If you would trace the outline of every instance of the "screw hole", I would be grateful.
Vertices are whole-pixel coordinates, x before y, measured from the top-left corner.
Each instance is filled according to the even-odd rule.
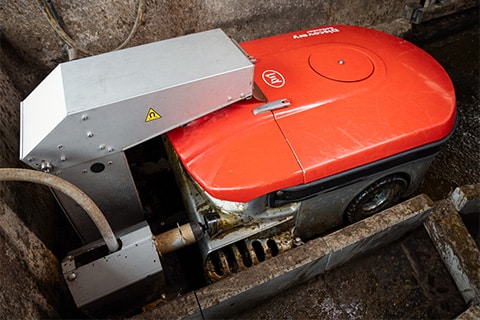
[[[95,173],[99,173],[101,172],[105,169],[105,165],[102,163],[95,163],[91,165],[90,170]]]

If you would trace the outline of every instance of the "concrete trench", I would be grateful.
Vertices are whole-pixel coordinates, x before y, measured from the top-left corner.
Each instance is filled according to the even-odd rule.
[[[169,302],[159,304],[131,319],[166,318],[217,319],[222,318],[248,319],[253,318],[272,319],[283,318],[285,306],[280,305],[274,301],[279,294],[324,274],[327,282],[330,272],[350,268],[357,263],[358,258],[370,254],[375,255],[375,249],[386,248],[406,235],[424,228],[430,236],[429,240],[436,250],[453,282],[456,300],[447,308],[437,306],[431,309],[427,307],[422,311],[430,314],[417,313],[421,308],[420,304],[414,308],[400,303],[391,305],[389,310],[372,306],[368,312],[364,300],[357,301],[360,310],[350,310],[346,308],[337,314],[317,305],[315,312],[317,317],[324,318],[353,319],[358,317],[365,318],[389,318],[393,315],[402,318],[425,316],[429,318],[451,318],[466,319],[471,315],[478,317],[480,278],[480,253],[473,239],[460,218],[463,208],[457,211],[454,198],[433,202],[426,195],[420,195],[360,222],[320,238],[308,242],[304,245],[242,272]],[[423,271],[407,244],[401,244],[408,257],[406,266],[414,276],[424,297],[417,299],[433,307],[439,301],[435,295],[435,284],[421,279]],[[474,191],[476,195],[465,201],[464,206],[472,208],[469,214],[479,214],[480,185],[463,187]],[[363,277],[358,277],[352,285],[344,285],[345,291],[352,286],[367,286]],[[332,304],[340,304],[341,298],[333,296]],[[380,290],[370,292],[374,297],[379,294]],[[358,271],[363,272],[364,266],[358,265]],[[400,298],[406,291],[399,288]],[[396,272],[393,265],[390,272]],[[416,313],[410,313],[417,308]],[[315,314],[310,313],[308,318]]]
[[[460,50],[451,50],[452,41],[418,41],[446,67],[458,90],[459,126],[451,141],[435,161],[419,191],[431,197],[435,202],[422,195],[376,217],[372,225],[365,222],[315,240],[293,251],[227,279],[230,289],[226,290],[223,281],[148,310],[134,318],[230,317],[235,318],[332,318],[345,319],[366,318],[451,318],[472,319],[480,317],[478,303],[479,282],[478,255],[479,235],[478,182],[480,178],[478,132],[478,68],[468,66],[468,58],[478,52],[478,1],[450,1],[427,8],[413,6],[418,24],[410,23],[413,17],[403,1],[393,1],[383,4],[360,1],[284,1],[227,3],[215,1],[182,1],[173,2],[164,1],[146,1],[141,25],[127,46],[132,46],[218,27],[237,40],[242,41],[326,24],[339,23],[369,26],[417,41],[414,31],[434,39],[448,38],[444,33],[467,32],[477,38]],[[0,318],[69,318],[84,317],[76,309],[61,276],[58,260],[69,250],[78,246],[73,233],[47,188],[29,184],[0,182],[0,246],[2,254],[0,261]],[[0,167],[23,167],[18,160],[19,103],[55,65],[66,59],[64,44],[51,28],[37,1],[0,2]],[[68,32],[78,44],[96,52],[107,52],[123,41],[131,29],[138,1],[102,2],[52,1]],[[425,259],[441,269],[432,279],[433,271]],[[434,26],[428,31],[422,30],[431,18]],[[477,28],[458,27],[473,22]],[[437,285],[444,277],[446,286]],[[455,17],[442,17],[457,12]],[[450,50],[451,55],[441,55]]]

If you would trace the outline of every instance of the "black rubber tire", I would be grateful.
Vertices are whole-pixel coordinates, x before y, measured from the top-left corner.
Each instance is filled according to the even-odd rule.
[[[383,178],[373,183],[356,196],[347,207],[344,213],[344,219],[346,223],[354,223],[386,209],[399,202],[407,189],[408,183],[406,179],[399,175],[392,175]]]

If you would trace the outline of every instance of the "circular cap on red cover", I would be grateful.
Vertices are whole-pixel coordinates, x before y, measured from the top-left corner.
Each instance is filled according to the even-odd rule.
[[[332,80],[346,82],[352,82],[364,80],[370,76],[374,70],[373,62],[361,48],[342,44],[330,44],[320,46],[309,56],[309,64],[313,70],[322,76]]]

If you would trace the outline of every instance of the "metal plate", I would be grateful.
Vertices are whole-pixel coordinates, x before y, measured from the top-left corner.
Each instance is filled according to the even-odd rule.
[[[62,261],[62,270],[70,291],[77,306],[81,307],[114,293],[130,285],[162,272],[162,268],[149,227],[146,223],[141,223],[127,230],[124,234],[119,236],[122,246],[121,250],[107,255],[80,266],[75,261],[79,256],[90,251],[101,244],[87,246],[76,250]]]

